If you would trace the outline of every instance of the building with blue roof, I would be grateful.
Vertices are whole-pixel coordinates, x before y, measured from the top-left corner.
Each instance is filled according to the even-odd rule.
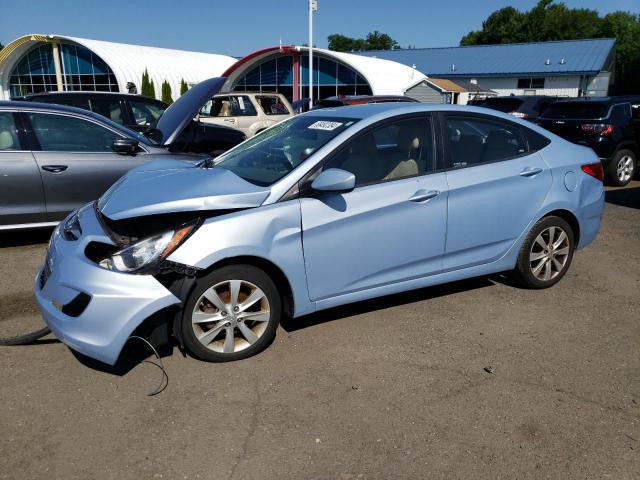
[[[573,97],[582,96],[605,96],[614,81],[615,57],[615,39],[586,39],[580,40],[437,48],[427,48],[356,52],[360,55],[391,60],[411,67],[429,77],[447,79],[456,82],[481,83],[483,87],[490,89],[500,95],[553,95]],[[421,80],[406,90],[405,95],[420,97],[434,86]]]

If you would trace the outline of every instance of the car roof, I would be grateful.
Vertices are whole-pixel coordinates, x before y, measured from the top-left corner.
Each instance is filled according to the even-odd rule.
[[[558,102],[582,102],[587,103],[591,102],[596,103],[600,103],[610,105],[622,103],[633,102],[640,102],[640,96],[608,96],[606,97],[586,97],[564,98],[558,100]]]
[[[496,111],[485,108],[473,106],[449,104],[430,104],[418,102],[387,102],[383,103],[368,103],[356,105],[329,107],[316,110],[312,110],[300,115],[306,115],[326,117],[341,117],[359,119],[363,119],[375,116],[383,117],[387,115],[393,115],[407,113],[436,112],[441,112],[474,113],[499,117],[513,121],[517,121],[512,116]]]
[[[496,100],[507,100],[511,99],[522,100],[526,101],[527,100],[535,100],[553,98],[557,98],[557,96],[551,95],[510,95],[508,96],[489,97],[484,101],[488,102]]]
[[[43,110],[78,114],[84,116],[89,116],[100,119],[102,117],[88,110],[70,106],[58,104],[50,103],[15,101],[10,100],[8,101],[0,101],[0,108],[13,108],[21,110]]]
[[[134,94],[119,92],[89,91],[66,91],[62,92],[44,92],[25,95],[17,98],[22,99],[45,97],[74,96],[87,96],[91,97],[100,96],[117,96],[141,99],[162,103],[160,100],[138,94]]]

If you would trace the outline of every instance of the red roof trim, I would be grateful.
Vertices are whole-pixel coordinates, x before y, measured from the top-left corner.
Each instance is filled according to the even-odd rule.
[[[267,53],[276,51],[280,51],[285,54],[292,54],[296,46],[278,46],[261,49],[247,55],[239,60],[228,68],[221,76],[226,78],[243,65],[254,59]]]

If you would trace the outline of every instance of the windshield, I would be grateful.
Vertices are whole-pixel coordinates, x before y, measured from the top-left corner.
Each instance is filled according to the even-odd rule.
[[[557,119],[595,119],[604,117],[607,115],[608,107],[606,104],[595,102],[558,102],[552,104],[543,112],[542,116],[546,118]]]
[[[234,149],[216,159],[213,166],[227,169],[249,182],[261,186],[270,186],[288,174],[300,164],[332,139],[358,121],[352,118],[303,115],[285,120],[244,142]]]

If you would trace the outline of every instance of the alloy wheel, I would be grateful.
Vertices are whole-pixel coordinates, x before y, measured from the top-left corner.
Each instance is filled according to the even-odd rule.
[[[619,160],[617,166],[617,177],[620,182],[623,183],[629,182],[634,172],[634,159],[629,155],[623,155]]]
[[[542,281],[548,281],[553,279],[563,272],[568,260],[570,251],[569,237],[562,227],[552,226],[543,230],[536,238],[531,247],[529,258],[530,266],[533,276]]]
[[[220,353],[229,354],[241,351],[256,343],[266,330],[271,314],[269,302],[266,295],[259,287],[248,281],[235,279],[218,283],[205,291],[196,302],[192,315],[191,322],[194,333],[199,342],[208,349]]]

